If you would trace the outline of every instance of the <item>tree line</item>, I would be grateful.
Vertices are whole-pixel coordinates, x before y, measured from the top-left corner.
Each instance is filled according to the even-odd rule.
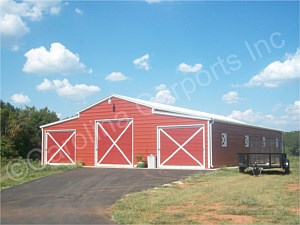
[[[289,153],[287,154],[295,155],[299,156],[300,154],[299,139],[300,141],[300,131],[293,131],[289,132],[285,132],[283,136],[283,137],[285,144],[285,152]]]
[[[38,110],[34,107],[17,108],[10,104],[11,103],[6,103],[1,100],[1,140],[0,138],[1,146],[1,158],[9,159],[18,157],[27,158],[28,154],[32,149],[37,148],[41,149],[41,133],[40,126],[44,124],[50,123],[58,120],[57,114],[46,107]],[[293,131],[291,132],[285,132],[284,134],[285,148],[286,152],[292,155],[300,155],[299,147],[299,143],[300,131]],[[36,155],[30,155],[33,157],[39,159],[40,155],[38,154]]]
[[[34,107],[17,108],[10,104],[11,103],[6,103],[1,100],[1,140],[0,138],[1,146],[1,159],[9,159],[18,157],[27,158],[28,153],[33,149],[37,148],[41,149],[41,131],[39,126],[45,124],[59,120],[56,113],[51,111],[47,108],[39,109],[39,110]],[[39,154],[34,154],[30,156],[34,158],[40,158]]]

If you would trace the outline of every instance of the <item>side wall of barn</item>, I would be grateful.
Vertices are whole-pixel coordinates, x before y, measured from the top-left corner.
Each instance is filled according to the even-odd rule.
[[[76,129],[76,161],[81,160],[86,166],[95,166],[94,156],[95,158],[95,121],[102,120],[132,118],[133,120],[134,156],[141,154],[145,156],[152,154],[157,155],[157,126],[184,125],[197,125],[201,124],[204,126],[205,138],[205,158],[206,166],[207,168],[208,156],[208,121],[202,120],[179,117],[154,114],[153,113],[151,108],[140,105],[117,98],[112,98],[109,105],[107,100],[95,105],[79,113],[79,118],[65,122],[60,123],[43,128],[43,134],[44,138],[46,130],[59,130]],[[134,157],[134,163],[136,163],[136,159]]]
[[[213,167],[230,166],[237,166],[237,153],[246,153],[250,152],[251,144],[257,143],[260,144],[264,138],[266,142],[270,142],[270,141],[274,143],[276,139],[282,142],[282,132],[280,131],[249,126],[238,125],[219,122],[215,122],[212,126],[212,163]],[[222,134],[226,134],[227,140],[226,147],[222,145]],[[245,136],[249,136],[249,147],[245,147]]]

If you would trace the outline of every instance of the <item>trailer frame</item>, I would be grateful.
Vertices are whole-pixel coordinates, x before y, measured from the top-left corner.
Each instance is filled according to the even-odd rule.
[[[255,142],[251,143],[250,148],[250,152],[242,153],[237,153],[239,172],[243,174],[246,168],[251,168],[253,175],[259,175],[263,169],[268,169],[279,168],[283,169],[286,174],[290,173],[290,163],[286,153],[284,151],[284,142],[276,140],[276,141],[268,141],[263,140],[263,142]]]

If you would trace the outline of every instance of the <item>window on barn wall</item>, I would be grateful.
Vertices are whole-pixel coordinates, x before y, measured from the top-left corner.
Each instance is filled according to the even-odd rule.
[[[262,137],[262,147],[266,147],[266,138],[264,137]]]
[[[222,147],[227,147],[227,133],[222,133],[221,136],[221,141]]]
[[[248,148],[249,148],[250,144],[250,140],[249,135],[245,135],[245,147]]]
[[[277,137],[275,140],[275,147],[278,148],[279,148],[279,139]]]

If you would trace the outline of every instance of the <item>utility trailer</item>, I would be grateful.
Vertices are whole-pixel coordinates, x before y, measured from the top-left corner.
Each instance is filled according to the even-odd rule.
[[[287,175],[290,171],[290,164],[286,154],[284,151],[284,143],[280,141],[276,140],[277,141],[263,141],[250,143],[250,151],[246,153],[237,153],[238,158],[238,162],[239,172],[244,173],[246,168],[251,168],[253,175],[259,175],[263,169],[267,169],[280,168],[284,170]]]

